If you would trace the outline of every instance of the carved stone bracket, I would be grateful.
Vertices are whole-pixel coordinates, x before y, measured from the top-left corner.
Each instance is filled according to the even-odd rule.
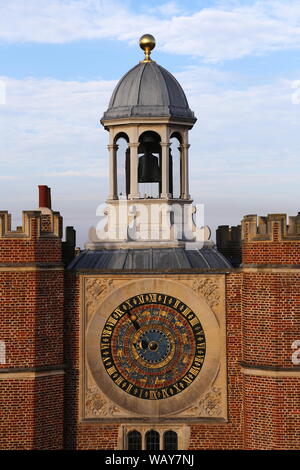
[[[120,408],[119,408],[111,402],[107,400],[103,393],[101,393],[98,387],[95,386],[88,389],[86,393],[86,410],[90,418],[91,417],[111,417],[116,415],[121,412]]]
[[[220,292],[218,283],[214,280],[205,278],[207,279],[197,279],[194,281],[192,286],[193,290],[204,297],[207,303],[212,309],[213,310],[216,308],[220,301]]]
[[[105,296],[112,290],[113,286],[113,281],[110,279],[88,279],[86,283],[87,300],[86,303],[86,310],[89,318],[94,314],[98,305]]]
[[[188,410],[192,415],[201,416],[216,417],[220,416],[222,412],[221,393],[221,389],[218,387],[212,387],[206,395],[202,399],[197,402],[196,406],[194,406]]]

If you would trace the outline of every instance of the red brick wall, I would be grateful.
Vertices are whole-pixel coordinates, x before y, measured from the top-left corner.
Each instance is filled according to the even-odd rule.
[[[243,294],[242,298],[243,308],[243,362],[257,365],[268,366],[293,367],[291,356],[292,351],[291,346],[294,340],[300,339],[300,273],[292,272],[243,272]]]
[[[245,449],[271,449],[298,450],[300,446],[300,409],[299,402],[300,382],[300,378],[282,377],[276,378],[245,375],[243,384],[244,396],[244,423]]]
[[[288,231],[285,225],[286,223],[284,217],[284,225],[282,224],[283,220],[279,220],[272,222],[272,227],[267,230],[265,235],[252,233],[245,221],[244,239],[242,245],[242,260],[243,264],[268,264],[291,265],[295,265],[300,264],[300,242],[299,237],[295,231],[294,236],[294,240],[288,240],[285,231]],[[265,240],[259,240],[259,237],[263,237]],[[253,223],[256,227],[256,222]],[[270,215],[269,219],[273,217]]]
[[[0,307],[1,338],[6,344],[6,364],[0,364],[0,368],[7,368],[32,367],[54,365],[63,363],[63,307],[64,303],[63,288],[63,271],[0,271],[0,296],[1,300]]]
[[[267,241],[256,241],[254,242],[243,242],[243,264],[268,264],[295,265],[300,264],[300,241],[279,241],[275,242]]]
[[[6,379],[0,380],[0,449],[61,449],[63,446],[63,402],[64,380],[63,376],[52,376],[50,377],[41,377],[34,379]]]
[[[0,449],[48,449],[63,448],[63,419],[64,379],[63,375],[47,375],[47,368],[61,370],[63,366],[63,340],[64,274],[61,255],[61,240],[52,234],[48,238],[38,237],[38,216],[30,219],[31,229],[31,237],[25,241],[19,233],[11,233],[0,240],[0,340],[5,341],[6,349],[6,364],[0,364],[0,392],[1,414]],[[45,219],[46,224],[49,230],[49,220]]]
[[[42,262],[47,263],[56,262],[60,262],[62,258],[61,242],[60,238],[51,236],[47,237],[38,237],[38,218],[33,218],[30,220],[31,232],[31,237],[29,238],[16,237],[4,238],[0,238],[0,263],[27,263]]]
[[[245,270],[243,274],[242,311],[243,362],[246,368],[258,369],[255,375],[243,375],[244,443],[246,449],[300,449],[300,408],[299,403],[300,377],[283,376],[289,371],[299,370],[299,366],[292,363],[292,343],[300,338],[300,273],[290,266],[300,264],[300,241],[283,241],[279,223],[274,223],[271,241],[252,240],[243,243],[243,265],[256,264],[257,270]],[[263,265],[268,264],[277,265],[271,270],[263,270]],[[281,265],[291,265],[283,270]]]

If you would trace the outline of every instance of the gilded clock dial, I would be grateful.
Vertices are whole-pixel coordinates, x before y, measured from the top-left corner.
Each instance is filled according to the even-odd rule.
[[[113,382],[125,392],[138,398],[154,400],[169,398],[178,394],[191,385],[201,370],[205,357],[206,346],[204,331],[198,318],[192,310],[180,300],[174,297],[158,293],[150,293],[135,296],[125,301],[113,311],[105,323],[101,336],[100,343],[101,359],[107,373]]]

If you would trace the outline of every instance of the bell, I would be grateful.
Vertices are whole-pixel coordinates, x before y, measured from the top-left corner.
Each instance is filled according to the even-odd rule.
[[[157,157],[149,152],[147,152],[139,158],[138,167],[138,183],[144,183],[161,182],[161,174],[159,166],[159,162]]]

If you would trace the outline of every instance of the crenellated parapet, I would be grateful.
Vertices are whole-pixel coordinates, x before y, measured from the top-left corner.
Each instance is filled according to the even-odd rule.
[[[11,215],[6,211],[0,211],[0,264],[3,266],[19,265],[25,263],[62,263],[62,218],[60,213],[51,209],[51,201],[50,188],[43,186],[40,189],[39,210],[23,211],[22,216],[22,225],[13,230],[11,227]],[[46,193],[48,198],[45,202],[41,197]]]
[[[291,266],[300,264],[300,212],[298,215],[290,217],[287,222],[287,214],[270,214],[265,217],[257,217],[257,215],[248,215],[243,218],[241,235],[242,241],[242,258],[243,265],[287,265]]]
[[[300,240],[300,213],[296,216],[289,216],[287,225],[287,214],[270,214],[265,217],[254,215],[248,215],[243,217],[241,236],[242,240],[246,242],[255,241],[283,241]]]
[[[295,216],[291,216],[287,218],[287,214],[269,214],[266,216],[257,216],[256,214],[246,215],[239,226],[219,226],[216,233],[217,245],[219,251],[230,260],[236,268],[241,262],[243,265],[256,264],[264,265],[269,264],[300,265],[300,212]]]
[[[22,220],[22,225],[13,230],[11,228],[11,215],[6,211],[0,211],[0,239],[14,239],[18,240],[25,239],[40,239],[52,237],[62,239],[62,218],[59,212],[49,211],[49,214],[43,214],[40,210],[35,211],[23,211]]]

